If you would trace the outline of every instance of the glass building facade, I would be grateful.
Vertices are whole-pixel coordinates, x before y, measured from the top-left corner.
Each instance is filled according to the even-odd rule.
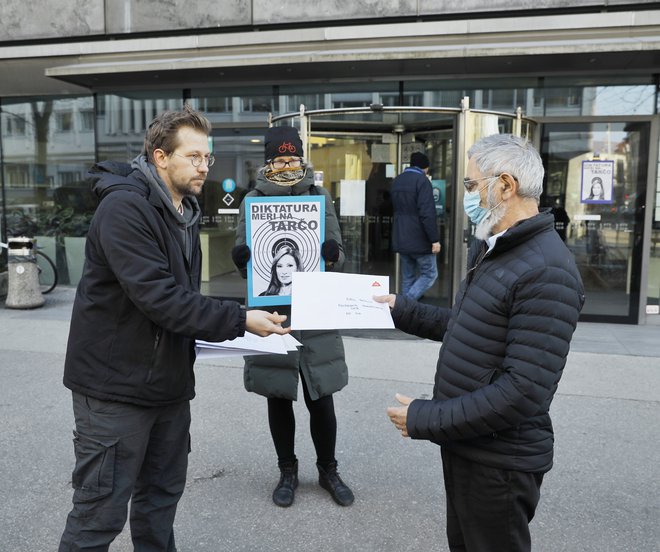
[[[0,98],[1,206],[2,241],[14,235],[33,235],[57,262],[61,281],[75,286],[81,274],[73,255],[74,239],[82,240],[96,204],[85,180],[88,169],[96,161],[111,160],[128,162],[141,152],[145,129],[154,116],[165,109],[179,109],[185,100],[206,114],[212,123],[212,148],[217,160],[212,167],[200,201],[202,207],[203,293],[242,299],[245,285],[233,268],[230,257],[240,200],[254,183],[256,172],[263,164],[263,135],[271,117],[304,110],[340,109],[372,106],[431,107],[458,108],[463,97],[469,98],[471,108],[513,113],[519,108],[538,123],[535,139],[543,158],[547,174],[541,206],[555,212],[557,228],[578,262],[588,292],[583,319],[637,323],[640,309],[645,310],[651,323],[660,306],[660,195],[658,126],[659,99],[657,78],[648,77],[593,79],[520,77],[504,79],[426,80],[308,83],[265,86],[176,88],[106,92],[79,96]],[[355,271],[377,270],[394,274],[396,261],[389,244],[391,219],[387,204],[387,187],[400,168],[386,161],[378,165],[364,125],[313,135],[312,161],[336,201],[341,214],[339,181],[347,175],[346,159],[360,161],[360,178],[366,181],[366,209],[363,220],[341,216],[343,229],[359,224],[362,232],[369,230],[369,240],[352,247]],[[434,152],[434,177],[449,195],[460,175],[453,174],[454,126],[450,120],[428,131],[424,144]],[[611,176],[607,182],[607,199],[591,201],[586,195],[585,178],[594,167],[611,167]],[[451,302],[448,258],[439,257],[441,278],[429,298],[443,305]],[[225,194],[222,183],[229,179],[236,183],[237,194]],[[332,141],[341,159],[324,157]],[[446,240],[462,241],[442,227]],[[374,131],[383,142],[383,128]]]

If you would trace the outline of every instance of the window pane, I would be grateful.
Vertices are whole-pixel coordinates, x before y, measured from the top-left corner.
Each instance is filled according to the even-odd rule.
[[[586,301],[582,314],[618,317],[630,322],[636,321],[641,277],[641,243],[637,237],[642,234],[648,155],[649,123],[611,123],[548,124],[544,128],[542,149],[547,175],[547,182],[542,199],[542,206],[552,208],[555,215],[556,228],[574,255],[585,285]],[[598,180],[605,193],[600,196],[596,196],[594,180]]]
[[[195,108],[203,112],[213,124],[254,122],[267,127],[268,113],[276,111],[276,105],[273,86],[262,86],[260,87],[249,87],[214,89],[192,89],[190,103]]]
[[[395,81],[386,81],[384,82],[354,83],[328,83],[311,85],[307,84],[300,86],[280,86],[279,91],[279,114],[298,112],[301,104],[305,106],[306,110],[350,108],[355,107],[367,107],[373,104],[394,105],[399,105],[399,83]]]
[[[86,172],[94,162],[94,129],[74,125],[80,113],[93,111],[93,96],[39,100],[3,101],[1,118],[8,236],[26,235],[37,238],[41,246],[49,239],[53,244],[50,254],[57,263],[62,283],[74,282],[67,278],[73,272],[72,263],[67,264],[64,246],[65,237],[84,236],[96,202],[84,180]]]
[[[560,85],[560,79],[546,79],[543,91],[546,107],[545,116],[572,116],[649,115],[654,113],[655,91],[655,85],[650,82],[644,83],[638,78],[637,82],[604,82],[600,83],[586,82],[579,83],[573,82]]]
[[[660,314],[660,156],[656,170],[656,178],[652,221],[651,244],[648,272],[647,297],[647,314]]]
[[[182,108],[183,104],[181,90],[167,91],[141,92],[124,95],[103,94],[97,95],[97,105],[98,119],[97,123],[99,160],[111,160],[128,162],[142,152],[145,133],[148,125],[156,115],[164,111],[172,109],[177,110]]]

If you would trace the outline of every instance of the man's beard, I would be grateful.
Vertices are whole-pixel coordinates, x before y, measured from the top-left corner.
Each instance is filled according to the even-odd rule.
[[[184,183],[177,182],[173,182],[173,187],[177,193],[183,196],[199,196],[201,193],[205,179],[191,179]],[[196,182],[200,182],[202,184],[197,188],[195,184]]]
[[[494,193],[491,195],[490,189],[487,198],[487,203],[489,210],[488,214],[477,224],[475,231],[475,237],[480,240],[487,240],[492,234],[492,229],[503,219],[507,209],[501,200],[495,207],[490,207],[495,201]]]

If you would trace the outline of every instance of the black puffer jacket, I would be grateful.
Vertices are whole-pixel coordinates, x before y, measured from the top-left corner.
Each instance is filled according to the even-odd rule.
[[[219,341],[243,335],[245,328],[245,313],[238,303],[219,301],[199,294],[201,262],[199,231],[194,215],[188,223],[177,219],[157,189],[158,184],[138,169],[132,170],[127,164],[105,163],[93,167],[91,174],[95,191],[102,200],[93,218],[87,238],[85,268],[75,297],[65,364],[64,383],[69,389],[98,398],[149,406],[170,404],[194,398],[194,338]],[[192,198],[183,198],[187,209],[198,213],[197,202]],[[190,260],[183,254],[186,248],[190,253]]]
[[[572,256],[555,231],[551,213],[541,213],[514,226],[498,239],[494,248],[484,256],[485,243],[481,242],[480,258],[474,260],[457,294],[454,309],[440,309],[397,296],[393,316],[398,327],[409,333],[443,341],[438,360],[433,400],[414,400],[408,410],[407,429],[411,438],[431,440],[470,460],[498,468],[532,472],[543,472],[551,469],[554,441],[549,409],[566,361],[570,343],[584,300],[583,286]]]

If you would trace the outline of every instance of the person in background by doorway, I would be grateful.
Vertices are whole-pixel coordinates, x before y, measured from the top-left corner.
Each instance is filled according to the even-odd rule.
[[[434,284],[438,276],[436,257],[441,248],[437,225],[435,203],[431,184],[428,177],[429,158],[421,152],[414,152],[410,158],[410,166],[392,182],[392,199],[394,216],[393,237],[393,250],[399,253],[401,261],[402,285],[401,294],[417,301]]]
[[[551,209],[555,222],[555,229],[563,241],[566,242],[567,238],[567,233],[570,223],[570,219],[567,212],[564,207],[560,198],[556,198],[554,205]]]

